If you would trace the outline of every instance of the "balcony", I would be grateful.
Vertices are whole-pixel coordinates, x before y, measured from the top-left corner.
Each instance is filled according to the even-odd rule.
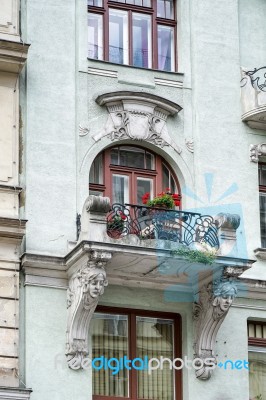
[[[263,67],[255,68],[252,70],[242,69],[241,90],[242,106],[243,112],[242,117],[242,121],[246,122],[248,126],[254,129],[266,130],[266,79],[265,81],[266,73],[266,66]]]
[[[107,233],[110,238],[117,239],[125,239],[134,236],[131,241],[136,241],[136,239],[140,241],[140,246],[150,247],[154,241],[163,248],[174,248],[178,245],[200,248],[213,249],[218,252],[219,246],[218,230],[219,226],[217,219],[216,221],[210,215],[202,215],[198,213],[189,212],[137,205],[129,204],[124,205],[116,203],[112,207],[111,211],[107,214]],[[166,240],[166,244],[161,242]]]

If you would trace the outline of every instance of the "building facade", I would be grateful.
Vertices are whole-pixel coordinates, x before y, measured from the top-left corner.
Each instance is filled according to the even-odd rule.
[[[0,398],[11,398],[28,399],[30,392],[19,384],[19,351],[20,317],[19,313],[20,293],[19,289],[20,249],[25,231],[25,221],[20,216],[20,206],[23,202],[22,189],[19,177],[22,166],[21,153],[19,149],[22,140],[21,131],[22,127],[19,110],[20,74],[26,61],[29,46],[22,42],[20,32],[19,1],[2,0],[0,7],[0,129],[0,252]]]
[[[253,400],[266,398],[265,375],[266,348],[265,197],[265,104],[266,4],[260,0],[205,1],[185,0],[107,0],[47,1],[21,0],[20,9],[21,37],[7,37],[25,52],[30,45],[26,67],[21,71],[1,72],[4,80],[12,75],[12,88],[1,117],[7,126],[3,131],[2,161],[3,223],[16,234],[3,232],[2,275],[17,275],[20,266],[19,322],[13,319],[13,310],[4,305],[6,324],[0,327],[4,338],[0,358],[3,368],[17,373],[11,378],[4,372],[0,398],[29,398],[33,400],[111,399],[191,400],[202,398],[209,400]],[[20,88],[20,131],[10,110],[17,110],[18,92],[14,96],[13,83]],[[18,304],[18,294],[3,294],[3,299],[9,298],[11,308]],[[26,222],[26,231],[20,254],[18,248],[23,236]],[[160,356],[166,359],[162,370],[159,366]],[[13,347],[13,336],[19,339],[19,346]],[[21,161],[20,171],[17,162],[19,153]]]

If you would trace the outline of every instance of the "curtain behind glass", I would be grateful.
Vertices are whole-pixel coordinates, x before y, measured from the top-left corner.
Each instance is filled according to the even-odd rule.
[[[92,322],[91,330],[92,342],[92,358],[98,358],[103,356],[109,359],[114,357],[118,359],[128,355],[128,325],[127,316],[121,315],[116,315],[99,313],[95,313]],[[126,369],[120,370],[117,374],[113,375],[110,369],[103,370],[103,367],[100,371],[94,370],[92,372],[93,388],[93,394],[98,395],[124,397],[128,397],[128,372]]]
[[[261,353],[249,352],[249,396],[250,400],[266,400],[266,353]]]
[[[173,360],[174,356],[173,334],[174,324],[172,320],[143,317],[137,317],[137,357],[143,358],[147,355],[149,359],[155,357],[160,359],[160,356]],[[154,370],[149,376],[148,371],[138,371],[138,399],[174,400],[174,377],[173,372],[169,368],[169,363],[165,362],[165,368]]]

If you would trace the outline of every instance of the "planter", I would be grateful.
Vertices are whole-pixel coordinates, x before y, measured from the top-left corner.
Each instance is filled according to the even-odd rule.
[[[116,229],[112,230],[107,230],[107,233],[109,237],[116,239],[120,238],[123,231],[123,229]]]

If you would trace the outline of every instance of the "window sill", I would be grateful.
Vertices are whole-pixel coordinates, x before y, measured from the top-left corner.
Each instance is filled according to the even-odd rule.
[[[180,72],[173,72],[165,71],[154,69],[150,69],[139,67],[128,65],[113,63],[108,61],[98,60],[87,58],[88,62],[89,68],[98,68],[103,70],[106,69],[106,72],[109,72],[109,76],[114,78],[118,77],[118,72],[122,72],[127,71],[129,74],[132,70],[132,76],[142,78],[140,77],[147,78],[147,72],[149,72],[150,76],[154,78],[154,80],[157,78],[166,80],[173,81],[176,86],[183,87],[184,73]]]

